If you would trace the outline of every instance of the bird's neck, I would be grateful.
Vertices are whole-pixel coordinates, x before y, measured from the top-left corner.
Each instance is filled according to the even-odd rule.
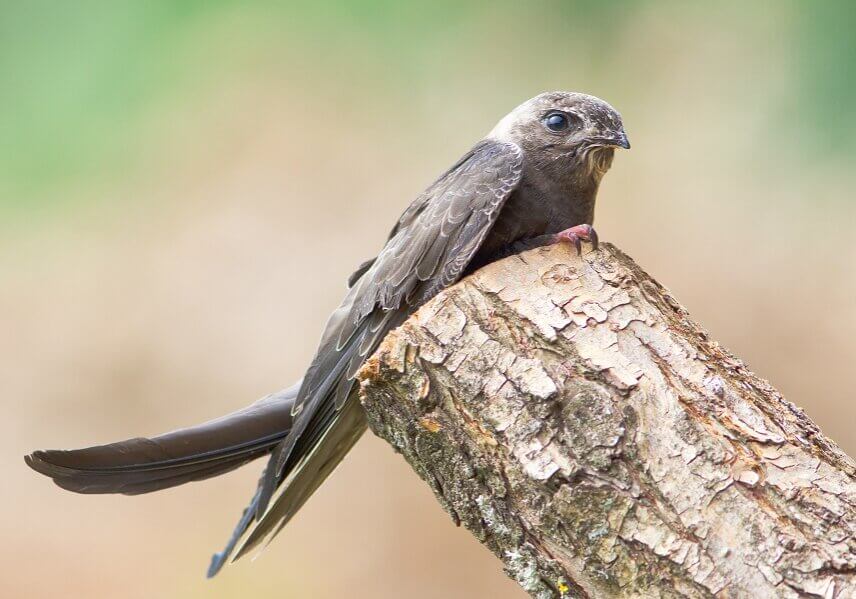
[[[586,193],[582,193],[573,198],[571,202],[574,213],[574,220],[580,222],[577,224],[594,224],[594,219],[597,189],[597,184]]]
[[[559,230],[580,224],[593,224],[596,199],[601,177],[574,170],[556,173],[546,176],[540,173],[536,176],[530,178],[528,182],[537,196],[543,199],[540,204],[549,208],[550,229],[560,226]]]
[[[593,224],[596,199],[600,183],[612,164],[614,152],[613,148],[598,148],[593,151],[586,153],[581,164],[571,171],[568,179],[565,183],[571,197],[571,203],[581,224]]]

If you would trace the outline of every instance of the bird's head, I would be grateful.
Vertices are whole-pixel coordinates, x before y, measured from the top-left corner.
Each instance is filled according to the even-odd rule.
[[[525,155],[535,168],[551,173],[576,176],[591,177],[598,181],[611,165],[615,148],[629,149],[630,145],[619,113],[610,105],[597,97],[580,93],[556,91],[541,94],[523,103],[502,119],[487,137],[503,141],[515,143],[524,150]]]

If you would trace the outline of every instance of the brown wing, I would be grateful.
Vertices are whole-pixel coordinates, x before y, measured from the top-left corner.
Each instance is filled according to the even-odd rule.
[[[350,312],[350,324],[342,327],[336,347],[342,349],[362,322],[377,310],[388,311],[405,306],[418,306],[441,290],[457,280],[495,221],[503,204],[519,181],[522,169],[522,153],[516,145],[486,139],[475,147],[465,157],[433,184],[406,210],[382,251],[354,286],[356,291]]]
[[[258,521],[238,552],[239,557],[285,524],[349,449],[355,438],[338,429],[355,426],[353,418],[341,418],[342,408],[350,395],[354,373],[387,333],[400,324],[413,310],[459,278],[494,223],[504,203],[520,181],[522,170],[522,152],[516,145],[486,139],[478,144],[416,199],[400,218],[383,249],[371,263],[365,263],[352,278],[352,286],[343,302],[329,320],[316,355],[306,374],[294,408],[295,420],[291,432],[274,451],[251,507]],[[307,462],[325,464],[316,475],[301,470]],[[235,533],[239,537],[250,525],[249,518],[244,518]],[[218,556],[216,571],[235,545],[231,541],[229,550]],[[278,497],[268,508],[275,491]],[[349,442],[330,441],[341,438]],[[299,503],[289,498],[300,497]]]

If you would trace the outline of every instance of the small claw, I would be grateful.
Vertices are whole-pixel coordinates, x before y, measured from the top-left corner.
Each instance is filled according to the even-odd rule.
[[[556,242],[565,241],[572,243],[577,251],[578,255],[582,255],[582,241],[584,240],[591,243],[594,250],[598,250],[599,242],[598,237],[593,227],[584,224],[569,228],[555,235]]]

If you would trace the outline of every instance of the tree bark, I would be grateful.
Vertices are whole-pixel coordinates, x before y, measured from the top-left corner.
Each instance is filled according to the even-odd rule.
[[[389,336],[360,372],[361,396],[372,430],[393,445],[430,486],[455,523],[461,523],[504,562],[506,572],[533,597],[803,597],[856,598],[855,465],[806,415],[714,341],[670,294],[616,247],[606,244],[580,258],[565,245],[535,250],[491,264],[433,299]]]

